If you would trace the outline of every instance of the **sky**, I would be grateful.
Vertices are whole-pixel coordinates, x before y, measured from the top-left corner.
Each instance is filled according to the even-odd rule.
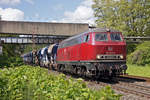
[[[95,20],[93,13],[93,9],[91,7],[92,3],[93,4],[92,0],[0,0],[0,15],[2,20],[17,21],[26,21],[45,22],[55,22],[74,23],[83,23],[94,24],[94,20]]]

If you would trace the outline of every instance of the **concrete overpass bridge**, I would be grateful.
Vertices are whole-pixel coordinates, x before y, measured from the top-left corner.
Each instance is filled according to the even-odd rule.
[[[14,35],[12,34],[19,35],[40,35],[44,36],[42,35],[61,36],[71,36],[77,34],[78,34],[85,31],[89,29],[89,25],[88,24],[78,23],[59,23],[43,22],[33,22],[17,21],[4,21],[0,20],[0,34],[10,34]]]
[[[14,37],[0,37],[0,41],[2,41],[5,43],[12,44],[10,43],[17,44],[33,44],[31,43],[40,44],[50,44],[55,43],[64,39],[70,36],[81,33],[82,32],[86,31],[89,29],[89,25],[88,24],[78,23],[59,23],[37,22],[33,22],[15,21],[4,21],[0,20],[0,34],[5,34],[18,35]],[[138,43],[143,41],[144,40],[150,40],[150,37],[125,37],[126,42],[129,43]],[[27,35],[30,37],[17,37],[20,35]]]

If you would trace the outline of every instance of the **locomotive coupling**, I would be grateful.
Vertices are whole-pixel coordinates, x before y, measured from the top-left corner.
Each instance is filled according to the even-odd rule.
[[[124,71],[124,74],[126,74],[127,66],[128,65],[124,64],[119,67]]]

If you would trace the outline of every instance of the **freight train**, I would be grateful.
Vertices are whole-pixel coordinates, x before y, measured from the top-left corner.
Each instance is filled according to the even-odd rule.
[[[79,34],[68,38],[64,40],[58,44],[54,44],[41,49],[41,50],[35,52],[31,52],[23,56],[24,62],[30,64],[34,64],[46,67],[60,71],[65,72],[63,71],[68,72],[80,75],[81,76],[87,76],[99,78],[104,77],[115,77],[119,75],[126,74],[127,67],[126,62],[126,43],[121,32],[115,30],[103,28],[95,28]]]

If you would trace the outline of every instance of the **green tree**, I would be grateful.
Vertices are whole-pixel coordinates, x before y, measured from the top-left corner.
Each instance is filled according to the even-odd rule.
[[[14,44],[4,44],[2,45],[3,47],[3,53],[4,54],[0,55],[0,68],[6,66],[8,67],[13,66],[18,66],[22,64],[22,58],[20,56],[21,52],[20,47],[20,45]]]
[[[95,17],[97,18],[96,23],[98,27],[106,27],[116,29],[121,31],[125,34],[123,35],[134,36],[145,36],[150,35],[150,0],[94,0],[93,8],[94,10]]]

